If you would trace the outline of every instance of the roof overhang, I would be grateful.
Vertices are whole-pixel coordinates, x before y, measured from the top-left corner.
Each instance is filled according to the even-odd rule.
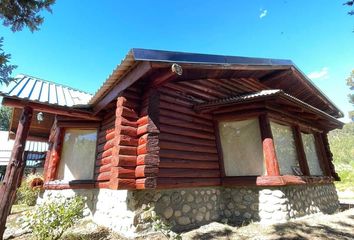
[[[316,120],[321,121],[321,120],[327,123],[324,127],[330,130],[343,127],[343,123],[327,113],[308,104],[288,94],[283,91],[278,89],[272,90],[265,90],[257,92],[231,97],[194,105],[194,110],[198,112],[208,113],[212,113],[217,110],[227,107],[241,105],[250,105],[254,103],[261,102],[281,104],[286,109],[290,112],[296,111],[297,117],[301,117],[310,121],[310,122]],[[269,105],[265,104],[264,107],[274,109],[274,108]]]
[[[284,79],[290,78],[304,86],[306,94],[316,96],[317,102],[317,107],[326,106],[329,114],[335,117],[343,117],[344,115],[334,103],[322,92],[316,87],[306,75],[301,72],[291,60],[256,58],[228,56],[205,54],[166,51],[142,49],[131,49],[123,61],[116,68],[91,99],[88,104],[97,109],[101,109],[103,104],[109,104],[104,101],[105,96],[113,92],[117,96],[121,91],[130,86],[127,82],[132,84],[138,80],[130,77],[129,81],[125,81],[128,75],[132,75],[139,65],[143,63],[149,65],[150,69],[143,74],[135,76],[141,78],[144,74],[159,69],[170,68],[172,64],[176,63],[182,66],[183,70],[197,71],[201,70],[210,71],[219,71],[223,70],[236,71],[252,71],[265,72],[264,76],[271,79],[284,82]],[[119,87],[116,85],[124,85]],[[99,108],[95,106],[101,105]]]

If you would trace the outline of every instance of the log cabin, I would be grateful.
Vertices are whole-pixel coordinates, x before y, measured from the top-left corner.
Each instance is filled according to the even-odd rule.
[[[62,195],[66,196],[81,195],[86,196],[88,213],[94,221],[129,236],[150,228],[152,211],[179,231],[215,221],[241,222],[254,220],[266,223],[279,222],[317,212],[332,213],[338,209],[338,200],[333,181],[339,180],[333,164],[327,136],[329,131],[344,126],[337,118],[343,117],[343,113],[290,60],[254,58],[139,49],[132,49],[94,95],[73,88],[22,74],[8,91],[2,91],[3,104],[14,108],[10,135],[16,137],[17,126],[26,113],[34,114],[27,133],[29,140],[41,140],[49,143],[44,172],[44,192],[40,202],[54,196]],[[45,121],[37,122],[36,116],[42,114]]]

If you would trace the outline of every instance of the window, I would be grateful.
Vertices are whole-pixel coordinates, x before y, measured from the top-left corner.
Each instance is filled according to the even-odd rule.
[[[310,175],[323,175],[323,172],[320,166],[319,160],[316,149],[314,134],[301,133],[302,140],[306,157],[310,173]]]
[[[95,162],[95,154],[96,146],[97,130],[93,129],[73,129],[66,129],[65,133],[60,162],[58,172],[58,179],[67,181],[76,180],[86,180],[93,179],[93,174]]]
[[[272,122],[270,123],[273,136],[274,146],[275,144],[275,149],[278,161],[280,173],[282,175],[293,175],[294,173],[293,168],[299,167],[299,163],[298,161],[296,147],[293,135],[292,128],[289,126],[282,125]]]
[[[258,118],[240,121],[225,121],[219,122],[219,131],[224,163],[224,167],[226,176],[248,176],[263,175],[265,167],[264,166],[262,144]]]

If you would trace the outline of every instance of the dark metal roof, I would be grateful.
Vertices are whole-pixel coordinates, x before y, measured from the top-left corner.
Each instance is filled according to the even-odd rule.
[[[40,79],[26,75],[17,75],[15,81],[11,82],[4,90],[0,91],[0,95],[10,97],[48,104],[69,107],[71,107],[87,105],[92,96],[92,95],[76,89],[66,86],[52,82]]]
[[[178,52],[158,50],[152,50],[146,49],[134,48],[130,51],[132,51],[133,56],[136,61],[156,61],[163,62],[186,63],[192,63],[215,64],[225,64],[248,65],[267,65],[265,66],[274,65],[293,65],[293,62],[290,60],[259,58],[242,57],[221,55],[205,54],[196,53]]]

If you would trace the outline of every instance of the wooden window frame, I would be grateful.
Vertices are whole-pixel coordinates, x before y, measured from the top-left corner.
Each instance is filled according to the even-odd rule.
[[[96,130],[97,134],[96,142],[95,146],[94,161],[96,160],[97,149],[98,145],[97,146],[98,135],[100,124],[99,122],[81,121],[58,121],[55,123],[55,127],[59,133],[57,137],[53,139],[53,146],[47,154],[49,154],[49,161],[48,165],[52,164],[52,160],[53,151],[57,156],[57,162],[52,165],[52,176],[49,177],[44,184],[44,189],[58,190],[67,189],[90,189],[95,188],[95,184],[96,182],[94,178],[85,180],[73,180],[66,182],[57,182],[57,178],[59,166],[61,159],[62,150],[65,133],[67,129],[86,129]],[[95,163],[93,170],[93,177],[95,173]],[[48,172],[48,169],[44,170]]]
[[[300,121],[288,119],[275,114],[270,110],[265,108],[264,110],[251,110],[245,113],[233,113],[213,114],[213,120],[216,139],[216,143],[219,159],[221,182],[221,186],[277,186],[296,185],[309,184],[332,183],[335,179],[331,176],[329,168],[324,161],[325,156],[325,147],[320,145],[322,141],[319,135],[322,131],[314,127],[307,125]],[[288,126],[292,129],[299,166],[303,174],[302,176],[290,175],[280,175],[279,171],[278,160],[271,167],[269,162],[265,163],[268,173],[268,168],[273,169],[273,174],[264,176],[226,176],[219,129],[219,125],[220,121],[240,121],[250,119],[255,117],[259,119],[262,141],[267,137],[273,138],[270,126],[266,127],[262,127],[262,124],[268,125],[271,121]],[[324,176],[310,176],[307,161],[301,136],[301,131],[304,131],[314,133],[316,145],[316,149],[320,149],[319,153],[320,166],[323,167]],[[274,148],[275,151],[274,143],[272,143]],[[317,146],[318,143],[320,147]]]

